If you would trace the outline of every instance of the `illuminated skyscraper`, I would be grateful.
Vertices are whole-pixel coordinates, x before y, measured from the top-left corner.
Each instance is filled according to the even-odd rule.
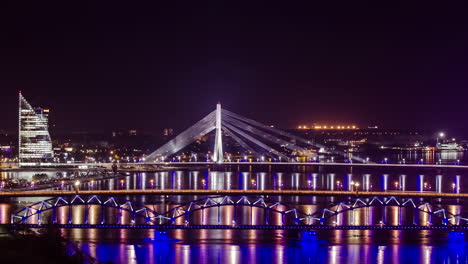
[[[52,147],[51,137],[48,131],[48,117],[49,109],[34,108],[25,100],[20,91],[19,96],[19,150],[18,154],[19,160],[19,166],[29,166],[42,164],[52,162],[54,157]]]

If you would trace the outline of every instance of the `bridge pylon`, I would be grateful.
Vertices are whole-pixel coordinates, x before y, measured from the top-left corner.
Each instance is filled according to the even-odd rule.
[[[223,154],[222,133],[222,121],[221,116],[222,118],[221,111],[222,111],[220,102],[218,103],[216,107],[216,111],[215,132],[215,139],[214,150],[213,161],[217,163],[223,163],[224,159]]]

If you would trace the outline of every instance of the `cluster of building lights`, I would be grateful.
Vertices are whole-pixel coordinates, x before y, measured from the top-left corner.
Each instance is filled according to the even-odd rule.
[[[318,125],[306,126],[308,125],[300,125],[299,124],[298,129],[319,129],[317,130],[324,129],[360,129],[355,125],[340,125],[336,126]]]

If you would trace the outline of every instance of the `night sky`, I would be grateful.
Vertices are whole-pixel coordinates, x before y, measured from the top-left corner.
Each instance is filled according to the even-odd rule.
[[[229,110],[265,123],[287,128],[310,122],[353,123],[363,126],[374,124],[388,128],[410,128],[443,129],[451,134],[468,138],[468,110],[466,106],[468,83],[468,9],[457,2],[440,2],[436,6],[427,1],[376,1],[372,4],[356,1],[325,1],[330,5],[301,5],[286,1],[277,5],[270,1],[248,1],[244,6],[237,1],[181,1],[175,6],[147,5],[138,0],[124,4],[119,1],[61,2],[47,4],[43,1],[13,1],[0,7],[0,44],[1,130],[15,131],[17,124],[17,91],[21,90],[31,104],[50,108],[54,132],[86,131],[108,133],[112,130],[133,128],[156,134],[166,127],[183,129],[212,111],[219,100]]]

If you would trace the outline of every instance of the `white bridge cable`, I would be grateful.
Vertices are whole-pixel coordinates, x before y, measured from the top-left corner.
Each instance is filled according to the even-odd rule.
[[[233,126],[227,123],[224,123],[224,125],[233,131],[252,142],[264,149],[268,151],[285,160],[289,161],[291,159],[289,158],[280,152],[271,147],[268,146],[254,138],[240,130]]]
[[[230,117],[235,118],[244,122],[258,127],[262,127],[262,128],[283,136],[291,138],[304,143],[315,147],[320,148],[328,149],[328,147],[324,145],[313,142],[313,143],[310,141],[292,134],[266,125],[256,121],[239,115],[224,109],[223,110],[223,114],[226,118],[226,116]],[[343,152],[332,150],[330,150],[330,153],[343,156],[347,155]],[[351,158],[358,161],[362,162],[366,162],[366,160],[356,156],[352,156]]]
[[[227,135],[233,139],[243,148],[249,152],[257,156],[259,156],[261,155],[257,152],[251,147],[246,143],[244,142],[237,136],[224,125],[223,124],[222,128],[224,132],[226,132]]]
[[[279,138],[278,135],[286,138],[295,140],[295,143],[301,142],[314,147],[328,149],[323,145],[315,143],[300,137],[263,124],[254,120],[240,116],[227,110],[223,109],[221,123],[223,130],[243,148],[252,153],[259,155],[248,143],[252,143],[266,150],[266,155],[275,158],[274,154],[287,162],[291,159],[289,157],[242,131],[243,130],[293,151],[300,152],[309,157],[316,156],[306,149],[286,140]],[[165,144],[145,158],[149,161],[156,161],[160,158],[165,158],[175,154],[190,144],[214,130],[216,127],[216,116],[217,110],[215,110]],[[345,152],[330,150],[331,154],[341,155],[345,156]],[[352,155],[352,159],[364,162],[364,159]],[[267,131],[272,132],[273,135],[266,132]]]
[[[249,141],[259,147],[258,143],[256,143],[261,141],[254,142],[256,140],[255,139],[247,134],[245,134],[237,136],[234,132],[230,130],[227,126],[231,127],[231,129],[233,129],[237,130],[237,128],[236,128],[231,125],[227,123],[224,123],[222,128],[226,130],[224,131],[228,131],[235,137],[237,137],[240,142],[244,145],[243,147],[254,153],[258,157],[262,155],[254,149],[241,139],[241,137],[242,137],[248,141]],[[262,144],[266,146],[264,147],[260,146],[262,149],[266,149],[267,151],[263,154],[266,156],[270,157],[274,159],[278,156],[274,154],[273,154],[270,147],[264,144]],[[246,138],[242,135],[247,135],[248,138]],[[252,138],[255,140],[253,141],[249,140]],[[272,149],[275,151],[277,150]]]
[[[313,145],[316,145],[310,141],[287,132],[266,125],[256,121],[239,115],[224,109],[223,110],[223,114],[240,120],[244,122],[258,127],[262,127],[263,129],[268,130],[274,133],[300,141],[306,144],[315,146]]]
[[[224,120],[230,124],[239,128],[250,132],[253,134],[260,136],[265,139],[277,144],[290,150],[296,152],[300,152],[310,158],[312,158],[316,156],[316,155],[311,154],[310,151],[305,149],[290,142],[284,140],[275,136],[269,134],[264,131],[262,131],[243,122],[239,120],[237,120],[228,116],[225,116],[223,120]]]
[[[193,125],[168,142],[146,157],[147,160],[155,160],[162,157],[166,157],[171,156],[208,133],[215,129],[215,118],[216,110],[215,110]]]

